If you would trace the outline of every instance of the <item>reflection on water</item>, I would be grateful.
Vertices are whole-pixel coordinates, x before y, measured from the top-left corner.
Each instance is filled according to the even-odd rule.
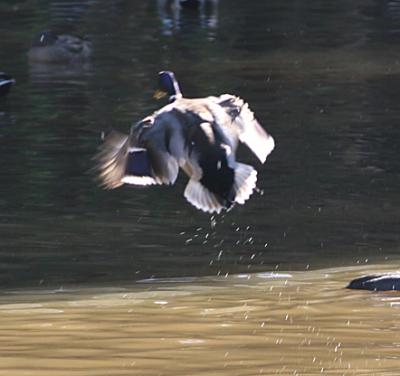
[[[343,289],[348,281],[358,275],[393,270],[393,266],[375,265],[368,268],[350,269],[326,269],[312,272],[243,274],[217,278],[198,278],[191,280],[159,280],[122,288],[108,288],[41,291],[14,291],[0,296],[0,374],[11,375],[27,374],[44,376],[109,374],[116,375],[300,375],[323,374],[356,375],[366,374],[397,375],[400,360],[399,351],[400,336],[398,319],[400,312],[400,297],[398,293],[373,293]]]
[[[180,0],[157,0],[157,7],[159,16],[162,23],[162,34],[165,36],[171,36],[177,33],[181,33],[183,34],[196,31],[196,29],[200,28],[209,29],[209,39],[214,39],[214,34],[212,31],[218,27],[218,0],[200,0],[198,8],[192,9],[183,7]]]

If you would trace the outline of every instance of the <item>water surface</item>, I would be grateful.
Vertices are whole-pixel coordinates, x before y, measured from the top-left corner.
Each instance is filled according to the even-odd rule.
[[[15,291],[0,295],[0,374],[13,375],[141,375],[313,375],[319,374],[338,375],[394,375],[398,373],[400,336],[399,332],[400,298],[398,293],[373,293],[365,291],[344,290],[344,286],[349,279],[365,273],[390,270],[392,265],[373,265],[369,267],[326,269],[310,272],[241,274],[229,277],[207,278],[144,280],[136,285],[116,288],[72,288],[68,290],[55,290]]]
[[[164,1],[43,0],[0,3],[0,69],[13,75],[18,81],[8,98],[0,100],[0,375],[153,375],[360,374],[395,375],[399,370],[398,297],[395,293],[377,294],[344,290],[348,280],[366,273],[395,270],[399,268],[399,149],[400,9],[398,1],[363,0],[347,1],[255,1],[221,0],[197,12],[179,11],[169,8]],[[152,98],[158,70],[174,69],[188,97],[233,93],[247,99],[259,120],[276,139],[276,148],[263,166],[243,147],[239,152],[240,160],[257,166],[261,194],[254,194],[246,204],[213,219],[190,206],[182,196],[187,179],[181,175],[175,187],[103,191],[96,186],[90,171],[102,131],[113,129],[127,132],[131,124],[163,105]],[[26,53],[34,34],[48,28],[61,32],[88,36],[93,41],[93,58],[83,66],[46,66],[27,63]]]

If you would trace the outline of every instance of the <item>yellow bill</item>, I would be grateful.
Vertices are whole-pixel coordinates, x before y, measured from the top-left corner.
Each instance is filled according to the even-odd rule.
[[[158,91],[157,89],[153,95],[154,98],[156,99],[160,99],[166,96],[167,94],[167,92],[163,91],[158,89]]]

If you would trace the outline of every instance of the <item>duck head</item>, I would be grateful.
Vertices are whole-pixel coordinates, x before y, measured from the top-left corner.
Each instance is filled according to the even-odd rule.
[[[169,71],[161,71],[158,75],[158,88],[154,95],[155,99],[160,99],[168,95],[171,102],[177,99],[182,98],[182,94],[178,83],[173,72]]]

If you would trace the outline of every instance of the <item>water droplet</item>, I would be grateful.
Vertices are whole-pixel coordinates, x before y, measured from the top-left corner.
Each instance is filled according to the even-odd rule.
[[[154,304],[163,305],[169,304],[168,303],[168,301],[163,301],[159,300],[161,301],[154,301]]]

